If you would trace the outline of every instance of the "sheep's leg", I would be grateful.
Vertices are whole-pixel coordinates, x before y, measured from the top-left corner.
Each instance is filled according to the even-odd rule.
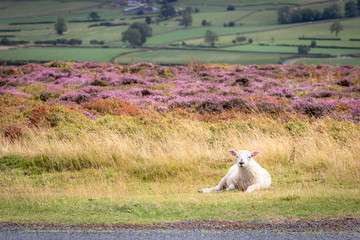
[[[233,183],[231,184],[227,187],[226,191],[233,190],[235,189],[235,185]]]
[[[256,190],[261,189],[261,188],[260,184],[252,184],[254,185],[250,185],[247,189],[246,192],[250,193],[251,192]]]
[[[217,186],[212,188],[208,188],[202,189],[197,192],[201,193],[209,193],[216,192],[222,190],[225,186],[225,177],[224,177]]]

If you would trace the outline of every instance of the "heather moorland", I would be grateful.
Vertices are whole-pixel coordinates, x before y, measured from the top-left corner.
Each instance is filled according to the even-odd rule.
[[[1,66],[0,71],[0,185],[0,221],[51,222],[68,224],[89,223],[146,223],[195,219],[209,219],[245,221],[345,217],[359,217],[360,149],[359,135],[360,105],[360,70],[358,66],[343,65],[338,67],[324,64],[291,66],[285,65],[215,65],[192,62],[186,65],[163,66],[146,63],[127,65],[94,62],[78,63],[54,61],[44,64],[29,64],[21,66]],[[226,151],[232,149],[260,150],[261,154],[255,159],[271,174],[273,181],[270,189],[249,194],[235,191],[207,195],[197,193],[198,189],[215,185],[235,161]]]

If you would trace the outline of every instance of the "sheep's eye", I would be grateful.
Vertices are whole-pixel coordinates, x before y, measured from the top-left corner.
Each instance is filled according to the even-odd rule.
[[[249,156],[248,159],[251,159],[251,156]]]

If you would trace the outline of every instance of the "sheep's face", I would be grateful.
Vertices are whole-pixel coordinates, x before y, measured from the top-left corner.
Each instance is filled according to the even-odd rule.
[[[228,150],[228,152],[232,155],[236,157],[238,166],[242,168],[242,167],[246,167],[250,164],[254,157],[260,153],[259,151],[249,152],[251,151],[244,150],[236,152],[237,151],[232,150]]]

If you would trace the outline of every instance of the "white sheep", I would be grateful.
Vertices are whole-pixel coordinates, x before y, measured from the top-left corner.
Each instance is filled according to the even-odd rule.
[[[231,167],[226,175],[222,179],[216,187],[203,189],[199,190],[199,193],[209,193],[224,190],[222,189],[230,190],[234,189],[238,189],[242,191],[251,192],[255,190],[266,189],[270,187],[271,183],[271,175],[252,158],[256,156],[261,152],[257,151],[252,152],[244,150],[237,152],[233,150],[228,150],[229,153],[237,158],[237,163]]]

